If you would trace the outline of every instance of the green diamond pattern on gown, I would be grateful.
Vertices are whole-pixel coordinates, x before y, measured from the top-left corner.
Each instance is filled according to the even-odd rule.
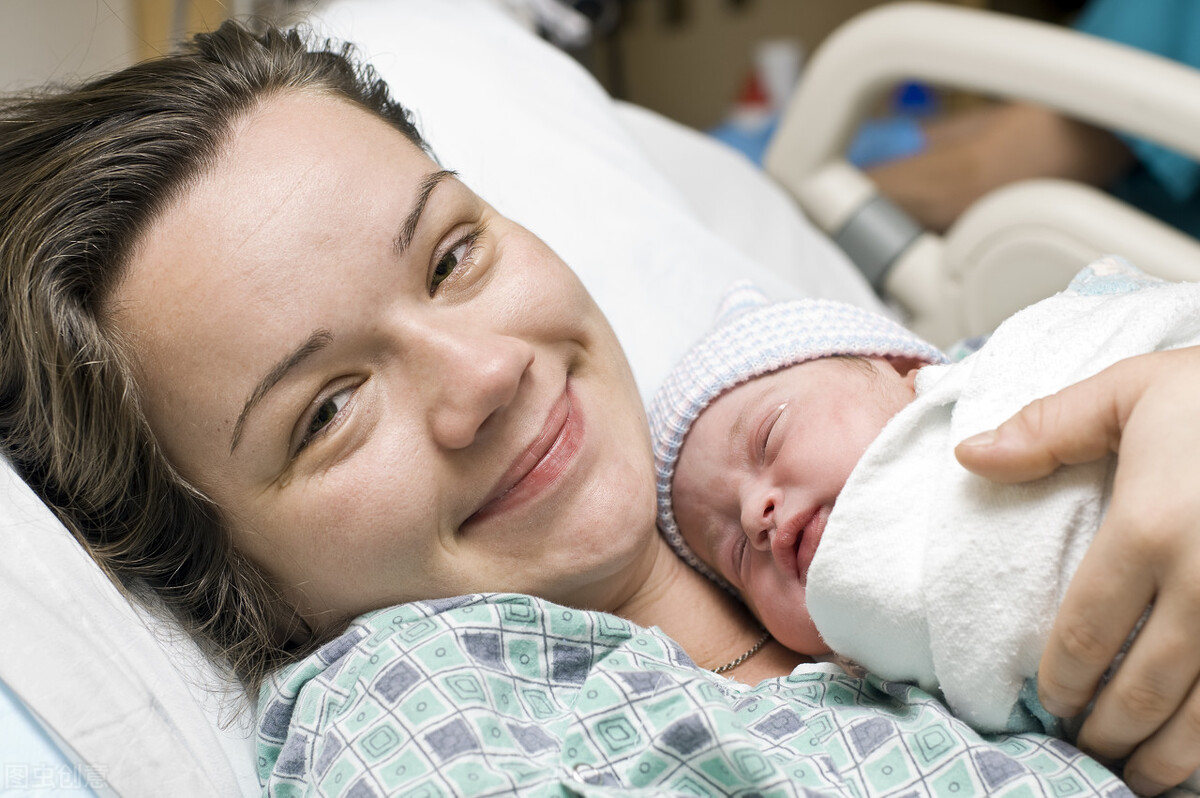
[[[571,609],[526,596],[493,594],[403,605],[362,615],[343,635],[273,678],[261,694],[258,745],[260,774],[269,796],[333,796],[588,795],[770,796],[995,795],[1023,796],[1132,795],[1115,776],[1062,741],[1035,734],[982,736],[949,715],[938,701],[913,686],[849,677],[824,666],[802,667],[791,675],[748,688],[697,668],[670,638],[610,615]]]

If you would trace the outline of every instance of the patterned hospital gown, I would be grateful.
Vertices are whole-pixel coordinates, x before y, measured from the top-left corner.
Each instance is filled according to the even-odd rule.
[[[343,635],[272,679],[261,696],[258,743],[260,776],[268,796],[495,795],[573,796],[660,795],[699,796],[889,795],[1132,796],[1113,774],[1062,741],[1038,735],[980,736],[955,719],[932,697],[911,686],[849,677],[826,666],[802,666],[790,676],[747,687],[698,669],[670,638],[607,614],[574,610],[523,595],[493,594],[396,606],[361,616]]]

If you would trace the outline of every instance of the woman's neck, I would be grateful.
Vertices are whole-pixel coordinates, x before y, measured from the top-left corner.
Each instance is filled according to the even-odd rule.
[[[762,628],[742,603],[718,586],[686,565],[660,538],[650,574],[638,591],[613,612],[642,626],[656,626],[680,644],[698,666],[711,669],[730,663],[749,650],[762,635]],[[726,673],[731,677],[752,684],[768,677],[786,675],[799,663],[809,659],[786,649],[773,640],[742,664]]]

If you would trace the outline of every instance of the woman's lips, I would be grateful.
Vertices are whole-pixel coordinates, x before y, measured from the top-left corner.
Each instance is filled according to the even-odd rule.
[[[569,383],[550,411],[544,427],[534,440],[513,462],[481,505],[461,526],[464,531],[471,525],[506,512],[536,497],[555,484],[569,468],[581,448],[583,437],[583,419]]]

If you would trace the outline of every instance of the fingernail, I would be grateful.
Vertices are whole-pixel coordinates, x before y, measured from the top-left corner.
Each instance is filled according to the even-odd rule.
[[[1144,796],[1155,796],[1160,794],[1166,790],[1164,786],[1140,776],[1134,775],[1127,780],[1127,784],[1136,794]]]
[[[997,434],[995,430],[983,432],[970,437],[962,441],[958,446],[977,447],[984,447],[992,445],[996,441]]]

